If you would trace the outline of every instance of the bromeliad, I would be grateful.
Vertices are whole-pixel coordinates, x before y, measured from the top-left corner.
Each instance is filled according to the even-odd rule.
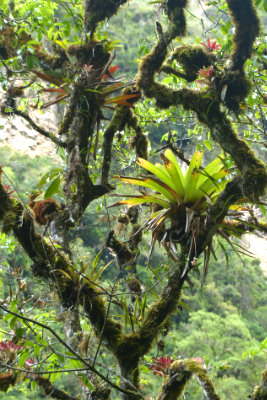
[[[163,164],[153,164],[141,158],[137,158],[137,163],[153,175],[143,176],[137,178],[118,176],[114,177],[124,182],[144,187],[148,189],[153,189],[153,193],[147,193],[137,196],[125,196],[127,199],[117,202],[109,207],[124,205],[131,207],[138,204],[152,204],[153,212],[149,219],[145,223],[141,229],[146,229],[152,231],[152,239],[149,256],[151,256],[156,240],[162,244],[170,257],[176,261],[177,248],[177,244],[185,245],[189,243],[190,248],[189,252],[192,256],[192,260],[196,255],[196,238],[199,231],[200,225],[205,223],[207,205],[213,202],[224,188],[227,181],[225,177],[228,173],[225,169],[221,158],[216,158],[204,168],[200,167],[203,154],[201,151],[197,151],[192,157],[190,164],[184,175],[179,164],[173,152],[169,148],[161,156]],[[165,226],[169,220],[169,227]]]

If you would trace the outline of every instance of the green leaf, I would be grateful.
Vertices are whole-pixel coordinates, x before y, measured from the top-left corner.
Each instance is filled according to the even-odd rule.
[[[195,195],[197,185],[200,173],[198,171],[194,170],[193,170],[189,176],[188,175],[187,183],[185,187],[185,192],[184,201],[185,203],[188,202],[196,201],[197,199]]]
[[[16,336],[21,338],[24,334],[25,330],[25,329],[21,327],[15,330],[15,334]]]
[[[60,182],[61,180],[59,175],[58,177],[53,180],[47,189],[44,195],[45,200],[46,199],[52,197],[54,194],[59,192]]]
[[[45,183],[46,185],[47,180],[49,176],[50,172],[47,173],[41,177],[41,178],[38,184],[38,188],[42,187]]]
[[[158,204],[162,207],[165,208],[169,208],[170,204],[164,200],[152,195],[150,196],[141,196],[135,197],[130,199],[122,200],[113,204],[108,207],[109,208],[117,206],[126,205],[130,208],[131,207],[138,204],[150,203],[154,203]]]
[[[92,267],[93,271],[97,266],[99,262],[101,253],[102,253],[102,250],[100,250],[96,256],[93,261]]]
[[[168,200],[175,205],[176,201],[175,196],[176,195],[175,191],[163,182],[152,177],[150,178],[135,178],[125,177],[115,176],[115,178],[119,179],[127,183],[136,184],[134,185],[143,186],[152,189],[157,192],[161,193]]]
[[[185,182],[183,174],[179,164],[178,161],[173,153],[170,149],[166,149],[165,154],[165,155],[174,165],[176,169],[180,179],[181,185],[183,188],[184,186],[184,182]]]
[[[24,366],[25,362],[28,357],[28,352],[27,350],[25,351],[20,355],[19,362],[19,366],[22,367]]]
[[[91,391],[95,388],[94,387],[88,378],[84,375],[82,374],[80,374],[78,375],[80,379],[81,379],[85,386],[86,385]]]
[[[203,143],[208,150],[211,151],[212,149],[212,145],[210,140],[204,140]]]
[[[179,200],[178,200],[181,205],[183,201],[182,199],[184,195],[184,187],[176,168],[172,161],[170,161],[167,157],[162,154],[161,153],[161,158],[163,159],[165,166],[166,170],[169,174],[169,175],[172,180],[174,184],[176,193]]]
[[[36,357],[39,357],[40,353],[40,346],[37,344],[35,344],[34,347],[34,353]]]
[[[188,182],[190,179],[191,174],[193,170],[198,170],[200,166],[203,155],[203,153],[202,151],[198,151],[194,153],[191,159],[189,167],[186,172],[185,177],[185,188],[188,184]]]
[[[54,34],[55,28],[53,25],[48,31],[47,34],[48,39],[51,40],[52,40]]]
[[[15,315],[11,320],[9,326],[10,324],[10,328],[13,329],[16,323],[17,319],[17,318]]]
[[[161,168],[154,165],[146,160],[145,160],[141,158],[137,158],[137,163],[143,168],[149,171],[155,175],[157,177],[164,183],[171,187],[171,188],[175,190],[175,186],[171,179],[162,171],[162,165]]]

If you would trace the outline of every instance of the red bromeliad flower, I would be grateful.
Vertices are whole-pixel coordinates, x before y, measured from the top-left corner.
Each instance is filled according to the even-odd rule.
[[[169,371],[169,368],[173,361],[168,355],[167,358],[163,357],[162,357],[158,359],[154,357],[152,357],[153,363],[149,368],[150,370],[154,370],[154,375],[159,374],[159,376],[167,375]]]
[[[207,68],[199,69],[198,74],[201,78],[196,80],[196,83],[201,85],[202,84],[206,85],[209,87],[209,91],[213,88],[214,84],[213,86],[215,75],[215,71],[212,65]]]
[[[8,364],[9,364],[14,361],[15,358],[17,354],[17,352],[23,349],[23,347],[24,346],[13,343],[11,339],[10,341],[4,341],[0,342],[0,361],[4,362]]]
[[[4,341],[0,342],[0,352],[16,352],[20,351],[23,347],[22,345],[18,345],[12,342],[12,340],[11,340],[7,342]]]
[[[215,44],[218,42],[215,41],[211,43],[210,39],[208,37],[207,42],[207,44],[203,43],[199,43],[203,45],[208,49],[206,50],[211,51],[219,49],[222,46],[220,45]]]
[[[209,79],[214,75],[214,70],[213,66],[209,66],[208,68],[204,68],[199,70],[198,73],[202,78]]]

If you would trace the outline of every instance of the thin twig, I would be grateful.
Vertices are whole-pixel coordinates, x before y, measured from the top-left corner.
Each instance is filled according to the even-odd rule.
[[[12,110],[14,114],[19,116],[23,118],[27,121],[28,121],[32,128],[38,132],[42,135],[48,138],[52,141],[57,145],[65,148],[67,147],[67,143],[64,142],[60,140],[53,134],[48,132],[36,124],[29,115],[17,109],[13,109],[15,110]]]

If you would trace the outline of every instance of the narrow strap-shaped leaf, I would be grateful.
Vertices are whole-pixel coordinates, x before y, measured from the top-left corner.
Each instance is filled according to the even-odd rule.
[[[223,169],[224,169],[224,165],[219,157],[218,157],[215,159],[207,165],[204,169],[200,171],[201,175],[199,179],[199,184],[202,184],[202,180],[203,181],[207,178],[205,177],[209,177],[213,176]]]
[[[128,199],[122,200],[113,204],[107,207],[109,208],[117,206],[125,205],[129,207],[129,208],[133,206],[138,204],[149,203],[154,203],[158,204],[162,207],[165,208],[169,208],[170,204],[167,202],[161,199],[154,196],[141,196],[137,197]]]
[[[143,168],[147,170],[152,173],[158,178],[173,189],[175,189],[175,187],[171,179],[166,173],[162,172],[162,166],[161,168],[156,166],[148,161],[141,158],[137,158],[137,163]]]
[[[190,202],[195,201],[195,195],[198,181],[200,173],[199,175],[199,172],[197,170],[193,169],[188,177],[187,177],[185,189],[184,202]]]
[[[184,187],[184,184],[185,180],[180,166],[176,157],[173,152],[169,149],[166,149],[165,154],[165,155],[174,165],[176,169],[183,187]]]
[[[143,186],[152,189],[162,194],[165,198],[167,200],[174,204],[176,203],[176,195],[175,191],[163,182],[160,180],[153,177],[137,178],[115,176],[116,179],[119,179],[127,183],[136,184],[134,185]]]
[[[203,153],[202,151],[198,151],[194,153],[191,159],[190,164],[186,172],[185,177],[185,188],[188,184],[188,182],[190,178],[192,171],[197,170],[199,169],[202,159]]]
[[[180,198],[180,200],[179,204],[182,204],[182,200],[184,196],[184,187],[179,174],[173,162],[166,157],[165,155],[161,154],[161,157],[164,163],[166,171],[167,171],[175,186],[176,193],[179,194]]]

